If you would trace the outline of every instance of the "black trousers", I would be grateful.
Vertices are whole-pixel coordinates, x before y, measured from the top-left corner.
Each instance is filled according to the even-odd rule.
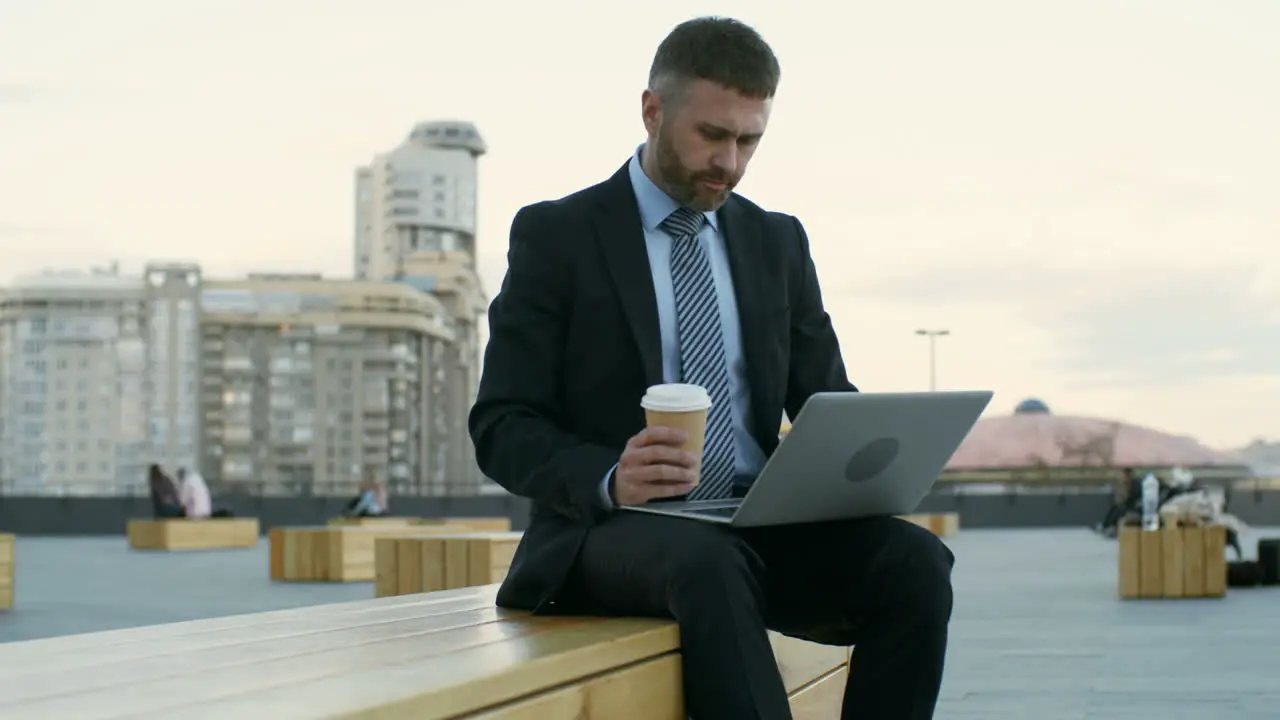
[[[670,617],[680,626],[687,712],[695,720],[778,720],[791,718],[786,692],[765,630],[771,630],[825,644],[855,647],[844,697],[843,719],[908,720],[932,718],[942,679],[952,601],[950,577],[955,556],[928,530],[894,517],[738,530],[714,523],[623,511],[591,528],[560,602],[562,609],[583,614]]]

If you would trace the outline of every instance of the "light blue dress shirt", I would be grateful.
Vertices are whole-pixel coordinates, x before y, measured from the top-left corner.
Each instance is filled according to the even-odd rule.
[[[706,212],[707,221],[698,237],[709,261],[717,293],[729,380],[737,476],[755,478],[766,462],[765,454],[749,431],[750,395],[746,379],[738,310],[724,236],[719,230],[719,220],[715,212]],[[643,170],[640,160],[643,144],[630,159],[628,170],[638,205],[657,303],[664,383],[681,382],[677,317],[670,262],[672,238],[658,226],[669,215],[677,209],[678,204],[652,181]],[[606,506],[613,507],[608,491],[608,478],[612,468],[601,485]]]

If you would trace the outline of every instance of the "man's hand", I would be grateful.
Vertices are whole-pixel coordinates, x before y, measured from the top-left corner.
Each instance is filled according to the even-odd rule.
[[[629,440],[615,473],[614,499],[620,506],[640,505],[654,499],[683,495],[691,491],[695,486],[697,457],[679,448],[687,439],[684,431],[666,427],[649,427]]]

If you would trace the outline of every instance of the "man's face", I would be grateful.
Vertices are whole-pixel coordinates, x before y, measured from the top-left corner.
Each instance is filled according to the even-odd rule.
[[[643,115],[653,153],[653,166],[661,177],[655,179],[671,197],[679,203],[701,211],[714,211],[722,205],[742,178],[766,128],[772,100],[750,98],[705,79],[686,82],[682,96],[674,103],[664,103],[652,92],[646,91],[643,98]]]

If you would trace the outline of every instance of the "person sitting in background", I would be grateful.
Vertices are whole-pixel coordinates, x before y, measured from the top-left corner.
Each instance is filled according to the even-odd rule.
[[[1132,511],[1140,511],[1141,495],[1141,484],[1137,479],[1132,468],[1124,468],[1121,479],[1117,486],[1113,503],[1101,522],[1093,529],[1106,537],[1115,537],[1119,524],[1124,517]]]
[[[348,503],[343,512],[345,517],[379,517],[388,515],[388,504],[385,488],[373,477],[367,476],[360,486],[360,493]]]
[[[177,470],[180,483],[180,498],[186,517],[196,519],[215,517],[228,517],[232,515],[229,510],[213,508],[210,491],[202,476],[197,472],[184,467]]]
[[[185,508],[180,499],[178,491],[173,482],[163,471],[157,463],[149,466],[148,476],[149,492],[155,518],[180,518],[186,516]]]

